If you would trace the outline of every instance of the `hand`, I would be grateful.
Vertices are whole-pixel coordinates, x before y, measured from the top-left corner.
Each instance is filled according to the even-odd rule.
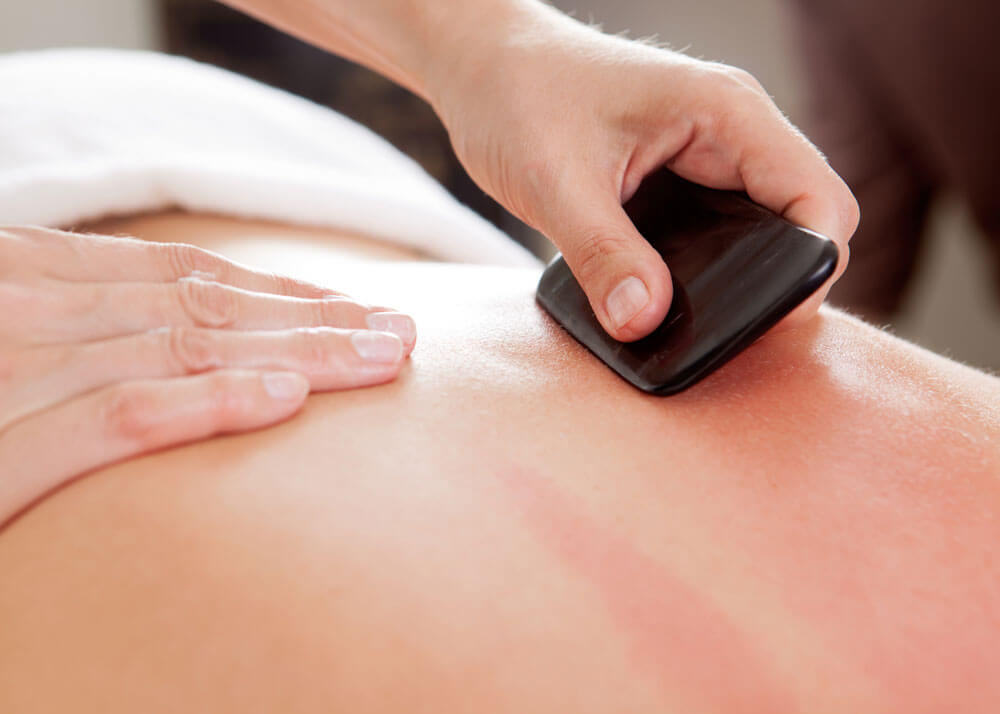
[[[300,408],[310,390],[348,389],[392,381],[415,342],[415,327],[409,316],[367,306],[312,285],[247,269],[193,246],[70,234],[35,228],[0,229],[0,525],[43,494],[85,471],[135,455],[221,433],[246,431],[285,420]]]
[[[741,70],[602,34],[556,13],[531,4],[532,10],[509,17],[507,25],[479,33],[464,48],[462,62],[449,62],[429,83],[427,92],[448,128],[458,156],[477,183],[520,218],[544,233],[556,244],[583,287],[600,322],[617,340],[632,341],[649,333],[664,319],[672,297],[669,267],[635,229],[621,207],[647,175],[664,164],[683,177],[713,188],[745,190],[754,200],[794,222],[832,238],[840,247],[841,259],[833,279],[791,316],[792,323],[811,316],[847,265],[849,239],[858,223],[858,207],[849,190],[811,143],[788,122],[755,79]]]

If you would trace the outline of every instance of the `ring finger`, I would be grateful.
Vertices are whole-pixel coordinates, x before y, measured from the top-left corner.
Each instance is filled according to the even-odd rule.
[[[3,395],[0,428],[32,412],[36,412],[84,393],[116,383],[130,380],[186,376],[221,369],[297,372],[308,378],[312,390],[338,390],[374,385],[389,381],[397,375],[409,350],[396,335],[386,332],[319,327],[272,331],[233,331],[192,328],[171,328],[108,340],[65,346],[36,347],[29,353],[22,370],[32,373],[30,379],[17,379],[15,383],[30,384],[31,388],[19,393],[9,391]]]

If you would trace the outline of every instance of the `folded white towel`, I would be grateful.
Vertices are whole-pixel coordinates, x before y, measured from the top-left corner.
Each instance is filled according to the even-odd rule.
[[[53,50],[0,55],[0,223],[66,226],[100,217],[173,208],[338,228],[417,248],[441,260],[508,265],[538,265],[538,261],[518,244],[458,202],[415,163],[371,131],[335,112],[228,72],[180,58],[152,53],[110,50]]]

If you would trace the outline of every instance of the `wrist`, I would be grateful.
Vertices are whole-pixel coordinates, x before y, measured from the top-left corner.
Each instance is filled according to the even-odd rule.
[[[519,42],[531,42],[534,36],[546,34],[546,27],[558,25],[579,25],[541,0],[468,0],[452,3],[435,0],[303,0],[292,3],[281,0],[223,0],[228,3],[304,40],[373,69],[424,98],[439,111],[456,80],[479,71],[485,66],[504,62],[498,57]]]
[[[421,94],[447,123],[448,106],[460,102],[479,87],[489,85],[489,73],[498,69],[505,73],[512,68],[515,57],[531,46],[542,46],[553,33],[579,24],[556,9],[537,0],[488,0],[470,4],[461,11],[446,12],[436,23],[429,25],[424,41],[428,49],[421,70]]]

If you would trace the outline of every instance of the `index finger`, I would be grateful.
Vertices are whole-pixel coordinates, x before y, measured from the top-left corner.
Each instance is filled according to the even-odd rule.
[[[293,297],[319,299],[328,296],[338,296],[342,293],[293,278],[261,271],[242,265],[210,251],[192,245],[180,243],[153,243],[132,238],[73,233],[34,227],[14,230],[27,238],[23,257],[42,275],[69,282],[172,282],[184,277],[197,276],[252,291]]]
[[[747,147],[740,163],[739,172],[747,194],[755,201],[781,215],[791,222],[818,232],[836,242],[842,253],[841,263],[846,265],[846,246],[858,224],[859,212],[857,203],[848,187],[827,163],[818,150],[799,132],[786,121],[781,121],[784,126],[748,128]],[[842,264],[838,269],[837,276],[842,272]],[[779,134],[772,138],[769,134]]]
[[[846,270],[849,256],[849,241],[859,222],[858,204],[848,187],[827,163],[818,150],[783,117],[780,125],[748,128],[748,146],[754,147],[745,152],[739,169],[747,194],[755,201],[769,208],[793,223],[813,230],[833,240],[837,245],[839,254],[836,268],[825,284],[781,321],[780,327],[802,324],[816,313],[834,284]],[[777,134],[768,146],[769,133]]]
[[[829,165],[820,151],[785,117],[756,80],[737,72],[738,112],[719,112],[726,120],[720,122],[718,141],[734,160],[735,188],[742,188],[752,199],[793,223],[826,236],[837,244],[839,254],[837,266],[826,283],[782,321],[782,325],[799,324],[814,315],[833,285],[846,269],[849,255],[848,243],[856,228],[860,217],[857,202],[846,184]]]
[[[819,150],[786,118],[757,81],[750,74],[726,67],[712,75],[716,80],[708,103],[703,100],[704,88],[699,84],[696,89],[702,99],[693,119],[692,139],[670,162],[671,168],[686,178],[716,188],[743,190],[755,201],[796,224],[824,235],[837,243],[842,257],[834,276],[838,277],[846,266],[847,244],[858,223],[859,213],[857,203],[848,187],[829,165]]]

